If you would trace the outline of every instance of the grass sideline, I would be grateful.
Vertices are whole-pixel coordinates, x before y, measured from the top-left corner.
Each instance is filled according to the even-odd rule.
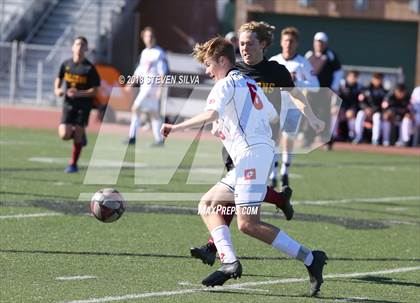
[[[105,302],[100,298],[144,294],[136,298],[124,297],[114,302],[211,302],[215,301],[266,302],[312,302],[317,299],[307,298],[308,286],[306,281],[291,283],[269,283],[292,278],[307,278],[306,269],[298,262],[290,259],[267,246],[238,232],[236,226],[232,226],[233,240],[244,265],[244,276],[239,280],[228,282],[226,287],[209,292],[200,288],[200,280],[214,270],[189,257],[188,247],[204,243],[208,233],[197,215],[159,211],[144,214],[138,206],[149,205],[196,207],[197,201],[130,201],[127,212],[119,222],[105,225],[86,215],[89,203],[77,200],[81,192],[92,193],[103,185],[82,183],[94,148],[96,137],[90,134],[88,147],[83,152],[81,174],[67,175],[62,172],[70,152],[71,144],[59,142],[54,131],[28,131],[12,128],[2,128],[0,132],[0,228],[2,232],[0,239],[0,296],[4,302],[67,302],[97,298],[97,302]],[[297,155],[292,170],[291,183],[294,189],[294,200],[301,202],[296,204],[296,218],[288,223],[282,218],[267,216],[267,221],[278,226],[309,247],[325,249],[330,257],[325,274],[372,273],[420,266],[420,216],[419,197],[420,168],[418,158],[400,156],[317,151],[306,155]],[[413,271],[327,278],[321,292],[321,302],[418,302],[420,285],[419,270]],[[183,151],[186,143],[180,140],[159,151],[145,148],[139,156],[148,166],[137,169],[130,167],[123,168],[114,187],[125,193],[166,192],[193,191],[199,193],[209,188],[206,184],[184,185],[188,179],[190,156],[186,156],[168,185],[135,184],[134,180],[142,182],[146,179],[159,178],[169,151]],[[220,164],[220,146],[209,142],[199,147],[201,153],[207,155],[200,162],[205,175],[211,175],[214,163]],[[126,163],[135,163],[137,149],[129,148],[125,157]],[[92,275],[92,279],[58,281],[56,277],[71,277]],[[10,216],[58,213],[62,215],[14,218]],[[250,286],[233,288],[227,286],[241,283],[255,283]],[[330,201],[328,204],[304,204],[305,201]],[[273,213],[274,207],[265,204],[264,212]],[[160,164],[152,162],[157,155],[163,156]],[[118,145],[121,138],[115,135],[109,135]],[[345,199],[356,201],[339,203]],[[149,142],[140,142],[146,147]]]

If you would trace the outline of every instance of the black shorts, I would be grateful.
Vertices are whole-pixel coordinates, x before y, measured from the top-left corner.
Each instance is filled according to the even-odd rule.
[[[224,164],[227,170],[228,171],[232,170],[235,167],[232,159],[228,153],[225,147],[223,147],[222,152],[222,156]]]
[[[88,124],[90,112],[92,107],[91,104],[86,105],[74,104],[70,104],[64,101],[61,122],[63,124],[78,125],[76,126],[86,127]]]

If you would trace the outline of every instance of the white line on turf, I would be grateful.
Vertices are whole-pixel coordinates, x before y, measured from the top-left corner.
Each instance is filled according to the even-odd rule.
[[[334,300],[334,302],[365,302],[370,299],[366,297],[352,297],[348,298],[338,299]]]
[[[0,216],[0,219],[14,219],[31,218],[41,217],[56,216],[60,216],[64,214],[58,213],[33,213],[31,214],[24,214],[8,215],[4,215]]]
[[[159,297],[181,295],[183,295],[203,291],[211,291],[235,289],[246,287],[279,284],[297,283],[307,281],[309,278],[286,278],[288,279],[283,279],[262,281],[239,283],[215,288],[211,289],[203,287],[179,290],[151,292],[147,293],[131,294],[119,296],[111,296],[99,298],[92,298],[84,300],[79,300],[63,302],[64,303],[95,303],[112,302],[153,297]],[[324,279],[361,277],[371,275],[382,275],[415,271],[420,270],[420,266],[415,267],[407,267],[366,272],[345,273],[339,274],[333,274],[325,275]]]
[[[94,279],[97,277],[95,276],[90,276],[87,275],[83,276],[70,276],[56,277],[55,280],[60,281],[66,281],[77,280],[81,280]]]
[[[241,286],[234,289],[249,291],[262,292],[268,292],[268,290],[261,289],[247,288]],[[185,286],[202,287],[202,285],[198,284],[194,284],[190,282],[186,281],[185,281],[178,282],[178,285]],[[208,289],[208,291],[211,291],[215,289]],[[216,291],[219,289],[216,289],[214,290]]]

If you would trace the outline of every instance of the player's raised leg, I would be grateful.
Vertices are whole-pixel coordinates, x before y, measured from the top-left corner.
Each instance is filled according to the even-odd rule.
[[[240,231],[259,240],[271,245],[278,250],[285,253],[289,256],[303,262],[308,270],[311,281],[310,295],[312,296],[318,293],[323,282],[322,271],[327,258],[325,253],[321,252],[314,253],[310,250],[273,225],[260,221],[260,214],[261,198],[265,196],[265,181],[270,169],[269,164],[261,159],[268,159],[273,156],[272,149],[263,145],[249,150],[239,161],[235,169],[238,175],[237,182],[235,189],[235,203],[238,208],[237,211],[238,227]],[[247,167],[252,166],[253,176],[249,175]]]
[[[324,251],[311,251],[311,250],[295,240],[283,231],[272,225],[261,221],[259,212],[255,215],[248,215],[246,209],[246,205],[237,209],[238,223],[238,227],[241,232],[258,239],[272,246],[276,249],[286,254],[290,257],[303,262],[307,269],[310,279],[310,295],[315,296],[320,290],[321,285],[323,282],[323,268],[326,263],[327,257]]]
[[[282,211],[287,221],[293,219],[294,211],[292,204],[290,202],[293,191],[289,186],[283,186],[280,192],[275,191],[273,188],[267,186],[267,191],[263,201],[272,204]],[[190,252],[192,257],[199,259],[205,264],[212,266],[215,262],[217,250],[212,237],[210,236],[206,244],[198,247],[191,247]],[[229,172],[228,175],[219,182],[217,189],[218,191],[217,196],[212,197],[212,201],[218,201],[223,195],[224,199],[229,198],[229,203],[225,202],[225,205],[231,207],[235,206],[234,201],[234,194],[233,196],[234,188],[228,185],[229,181]],[[232,219],[233,221],[234,213],[225,214],[223,216],[224,221],[227,226],[230,226]]]
[[[72,139],[74,135],[74,130],[72,125],[66,124],[60,124],[58,128],[58,134],[61,139],[65,141]]]

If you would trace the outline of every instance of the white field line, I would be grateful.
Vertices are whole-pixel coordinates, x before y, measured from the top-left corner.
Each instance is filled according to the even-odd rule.
[[[212,291],[211,289],[203,287],[199,288],[195,288],[179,290],[151,292],[147,293],[131,294],[120,296],[111,296],[99,298],[92,298],[84,300],[79,300],[63,302],[61,303],[95,303],[112,302],[153,297],[160,297],[182,295],[203,291]],[[335,274],[324,275],[324,279],[360,277],[371,275],[382,275],[415,271],[420,270],[420,266],[415,267],[407,267],[383,270],[378,271]],[[221,287],[214,288],[213,291],[221,290],[238,289],[245,287],[279,284],[297,283],[307,281],[309,278],[290,278],[284,279],[263,281],[239,283]]]
[[[4,215],[0,216],[0,219],[14,219],[31,218],[41,217],[56,216],[60,216],[64,214],[58,213],[33,213],[31,214],[24,214],[8,215]]]
[[[81,280],[94,279],[97,277],[95,276],[90,276],[86,275],[84,276],[70,276],[56,277],[55,280],[60,281],[64,281]]]
[[[198,287],[202,287],[202,285],[200,284],[194,284],[190,282],[186,281],[182,281],[177,283],[179,284],[177,285],[185,286]],[[264,289],[260,289],[250,288],[241,287],[237,289],[248,291],[263,292],[267,292],[269,291]],[[207,289],[210,291],[214,290],[216,291],[219,289],[217,288],[215,289]]]

